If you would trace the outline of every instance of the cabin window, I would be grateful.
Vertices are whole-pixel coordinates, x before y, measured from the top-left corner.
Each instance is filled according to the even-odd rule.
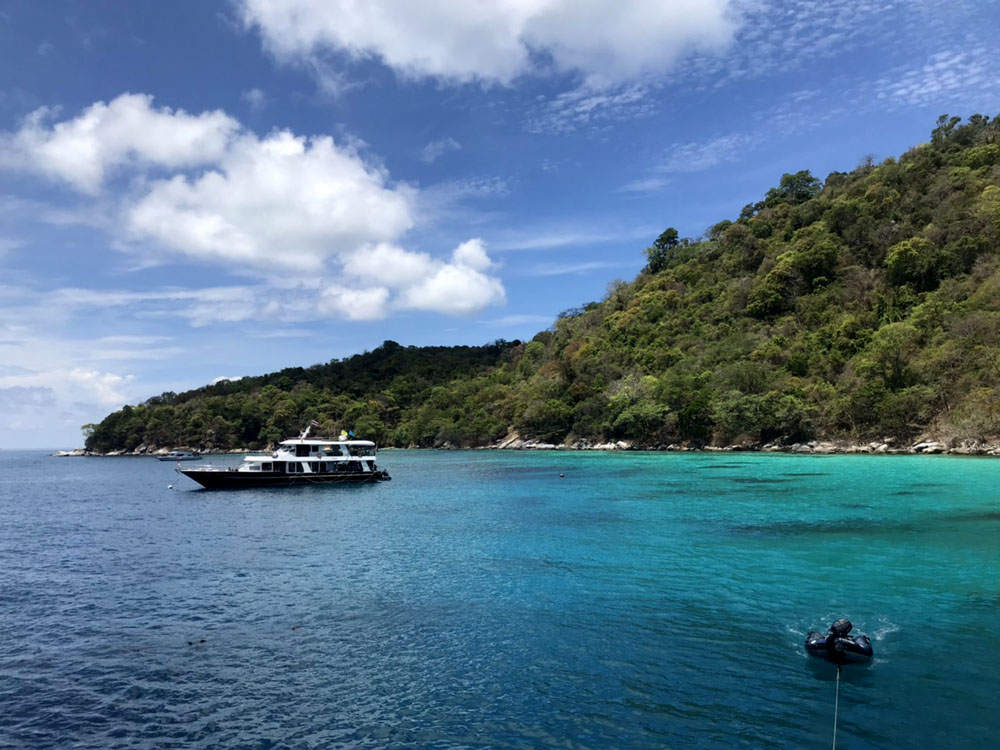
[[[273,470],[273,466],[271,462],[261,463],[261,470],[264,471],[269,472]]]
[[[250,471],[258,472],[262,469],[260,463],[252,463],[248,465]]]
[[[320,462],[314,462],[310,462],[310,468],[313,473],[320,473],[320,466],[321,466]]]
[[[308,457],[310,452],[310,446],[300,444],[296,446],[296,457]]]
[[[274,471],[277,473],[285,473],[286,469],[286,462],[282,461],[280,462],[274,462]]]

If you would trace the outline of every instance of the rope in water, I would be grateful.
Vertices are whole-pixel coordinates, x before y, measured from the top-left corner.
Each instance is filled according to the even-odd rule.
[[[837,665],[837,672],[836,686],[835,709],[833,735],[833,750],[836,750],[836,741],[837,725],[839,705],[839,691],[841,671],[841,666]]]

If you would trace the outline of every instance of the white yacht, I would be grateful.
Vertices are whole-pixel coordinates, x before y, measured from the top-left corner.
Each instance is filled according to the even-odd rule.
[[[282,441],[274,453],[246,455],[238,466],[226,468],[199,466],[175,469],[208,489],[229,489],[259,487],[282,487],[310,484],[362,483],[390,480],[389,473],[376,467],[377,450],[374,441],[350,439],[345,435],[336,440],[308,437],[309,428],[298,437]]]

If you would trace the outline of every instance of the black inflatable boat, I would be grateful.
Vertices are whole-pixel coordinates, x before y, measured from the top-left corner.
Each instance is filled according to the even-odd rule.
[[[848,619],[840,619],[831,625],[826,635],[811,630],[807,635],[805,646],[808,653],[813,656],[824,659],[838,666],[851,663],[860,664],[869,662],[873,654],[873,650],[869,638],[865,635],[852,636],[848,635],[854,626]]]

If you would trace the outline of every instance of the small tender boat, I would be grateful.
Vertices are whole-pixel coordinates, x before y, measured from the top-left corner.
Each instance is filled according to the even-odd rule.
[[[200,454],[194,452],[188,451],[175,450],[162,455],[157,456],[158,460],[163,461],[175,461],[196,460],[200,458]]]
[[[293,486],[315,484],[337,484],[385,481],[391,479],[387,472],[376,467],[376,447],[373,441],[341,438],[336,440],[314,438],[308,439],[308,428],[300,437],[282,441],[274,453],[246,455],[238,466],[225,468],[209,466],[198,466],[185,469],[177,468],[179,472],[209,489],[227,489]]]
[[[832,624],[825,635],[815,631],[810,631],[807,635],[805,646],[806,650],[810,655],[824,659],[839,666],[844,664],[853,663],[857,664],[869,662],[873,655],[873,651],[870,640],[866,635],[853,636],[849,635],[854,626],[848,619],[841,619]]]

